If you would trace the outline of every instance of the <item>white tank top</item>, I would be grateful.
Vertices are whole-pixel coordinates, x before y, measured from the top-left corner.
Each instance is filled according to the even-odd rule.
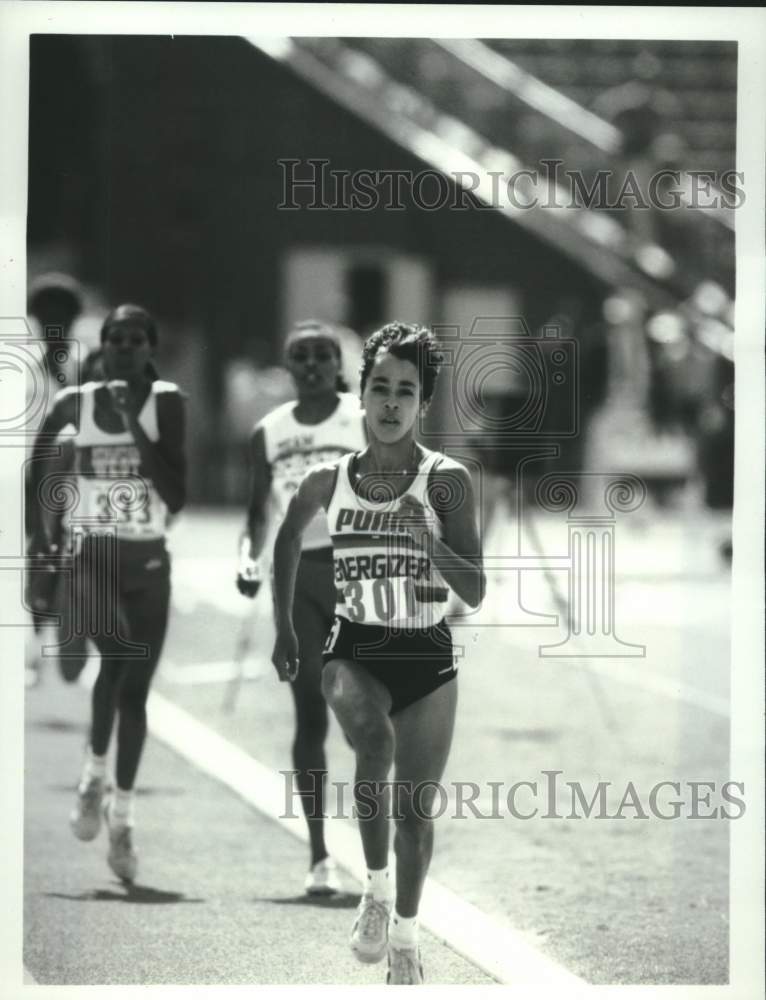
[[[316,464],[334,461],[349,452],[362,449],[365,444],[363,414],[358,397],[348,393],[339,393],[339,401],[335,410],[322,422],[312,425],[300,423],[294,419],[295,401],[283,404],[261,419],[257,426],[264,431],[266,459],[272,469],[272,500],[279,520],[283,520],[290,499],[307,471]],[[331,545],[325,512],[321,510],[304,531],[302,545],[303,550],[327,548]]]
[[[75,445],[74,473],[77,504],[64,515],[64,525],[70,534],[79,529],[88,534],[114,532],[120,540],[133,541],[155,540],[164,538],[168,516],[167,507],[150,479],[140,473],[140,453],[129,430],[107,433],[96,424],[94,416],[96,390],[104,384],[92,382],[63,392],[80,392],[79,427],[67,436]],[[157,416],[157,396],[162,393],[179,391],[173,383],[155,380],[137,420],[151,442],[159,439]]]
[[[375,501],[360,497],[351,481],[350,463],[352,455],[339,460],[334,490],[326,513],[334,550],[334,569],[336,589],[336,614],[355,623],[421,629],[438,624],[444,617],[450,596],[450,589],[426,552],[414,543],[398,516],[399,498]],[[428,520],[433,519],[438,537],[442,536],[437,515],[428,501],[429,474],[443,457],[440,452],[426,451],[413,482],[407,492],[423,503]]]

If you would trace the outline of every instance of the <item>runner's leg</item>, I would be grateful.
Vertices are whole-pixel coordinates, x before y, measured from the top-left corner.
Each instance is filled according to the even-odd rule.
[[[394,758],[394,727],[388,713],[391,706],[391,697],[385,686],[352,660],[335,659],[325,665],[322,677],[322,688],[328,704],[333,710],[342,728],[352,742],[356,757],[354,794],[359,820],[359,827],[368,870],[379,870],[387,867],[389,846],[388,793],[379,784],[387,780]]]
[[[145,588],[126,594],[123,599],[123,612],[129,631],[130,641],[147,644],[147,658],[125,660],[117,697],[117,707],[119,714],[117,741],[116,780],[118,789],[127,791],[133,788],[145,741],[147,726],[146,706],[150,686],[162,649],[167,628],[170,596],[170,577],[164,573],[160,578],[151,581]]]
[[[328,855],[324,839],[324,806],[327,769],[325,744],[328,728],[328,713],[321,686],[322,666],[322,650],[331,622],[317,603],[296,590],[293,619],[299,643],[300,670],[296,679],[290,686],[295,705],[295,733],[292,748],[293,765],[296,772],[295,780],[309,831],[312,867]]]
[[[394,847],[396,858],[396,912],[402,917],[411,918],[416,916],[433,849],[433,821],[430,814],[436,790],[434,786],[442,778],[451,746],[457,701],[457,683],[453,679],[394,715],[392,721],[395,734],[395,786],[397,790]]]

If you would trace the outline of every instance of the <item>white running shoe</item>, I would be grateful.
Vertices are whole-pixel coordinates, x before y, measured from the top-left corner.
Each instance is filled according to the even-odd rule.
[[[388,985],[422,985],[424,981],[423,969],[419,947],[416,945],[412,947],[397,947],[389,941],[388,948],[388,972],[386,981]]]
[[[357,916],[352,929],[350,942],[353,953],[360,962],[368,964],[380,962],[385,955],[388,943],[388,927],[392,903],[376,899],[370,894],[365,893],[362,897],[357,912]]]
[[[304,886],[306,893],[310,895],[329,895],[341,892],[342,888],[335,861],[327,856],[311,868],[305,879]]]
[[[76,806],[70,815],[70,825],[76,837],[81,840],[88,841],[95,839],[101,829],[102,803],[105,792],[105,783],[103,779],[93,777],[87,785],[78,787]]]
[[[133,826],[122,824],[111,824],[109,814],[109,802],[104,805],[103,813],[107,824],[109,835],[109,848],[107,859],[109,866],[116,876],[126,882],[134,882],[137,873],[138,863],[138,857],[132,841]]]

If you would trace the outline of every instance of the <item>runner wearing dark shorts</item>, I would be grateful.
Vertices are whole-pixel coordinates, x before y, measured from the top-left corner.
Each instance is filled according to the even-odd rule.
[[[167,625],[170,594],[170,561],[165,542],[167,517],[181,509],[185,500],[184,400],[176,385],[158,380],[151,362],[157,343],[157,330],[153,318],[139,306],[121,305],[106,317],[101,332],[104,378],[61,392],[34,445],[39,454],[66,426],[71,426],[76,490],[63,518],[70,592],[67,608],[75,645],[87,637],[96,645],[102,661],[93,690],[90,739],[70,823],[79,840],[94,840],[105,818],[109,832],[108,864],[119,877],[129,882],[136,878],[138,860],[133,841],[135,781],[146,736],[146,705],[151,682],[161,653]],[[40,509],[35,507],[31,552],[44,560],[50,550]],[[107,801],[107,751],[116,719],[117,723],[115,789]],[[32,497],[40,495],[40,483],[34,481]]]
[[[417,984],[423,981],[417,930],[417,911],[433,848],[431,806],[451,745],[457,696],[451,637],[444,618],[452,590],[473,608],[483,599],[484,578],[471,479],[463,466],[441,454],[424,449],[413,440],[416,421],[431,399],[441,359],[431,332],[396,322],[371,335],[364,347],[361,374],[362,401],[370,445],[365,450],[309,471],[290,503],[275,544],[275,586],[278,632],[272,659],[282,680],[294,680],[303,669],[292,605],[303,532],[319,510],[325,509],[333,544],[337,615],[325,646],[322,689],[356,753],[355,798],[367,871],[364,891],[351,936],[351,948],[360,962],[378,962],[388,955],[388,983]],[[388,776],[393,766],[397,792],[394,845],[396,861],[395,892],[388,870],[389,837]]]

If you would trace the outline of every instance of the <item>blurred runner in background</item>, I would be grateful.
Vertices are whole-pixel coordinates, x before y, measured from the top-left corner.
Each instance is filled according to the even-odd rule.
[[[243,596],[255,597],[264,575],[260,561],[268,535],[270,506],[280,521],[305,472],[317,463],[330,461],[364,445],[363,419],[358,398],[347,392],[340,373],[342,358],[339,342],[332,328],[317,321],[309,320],[298,323],[286,337],[286,365],[295,383],[297,399],[279,406],[258,422],[251,437],[251,487],[246,530],[242,540],[237,585]],[[324,746],[328,727],[328,712],[321,689],[322,649],[333,620],[335,596],[331,542],[324,512],[319,512],[304,536],[293,609],[303,670],[291,686],[295,708],[295,727],[292,755],[296,783],[308,826],[310,842],[310,869],[304,883],[309,894],[332,893],[340,888],[336,867],[325,848],[323,816],[327,766]]]
[[[155,320],[139,306],[121,305],[106,317],[101,331],[103,379],[61,391],[34,444],[38,454],[67,427],[71,428],[76,493],[64,516],[64,541],[71,563],[72,625],[75,635],[92,639],[101,655],[100,670],[93,689],[90,740],[70,821],[78,839],[93,840],[99,833],[103,814],[109,830],[108,864],[118,877],[131,882],[136,876],[138,861],[132,838],[134,822],[134,785],[146,735],[146,705],[150,685],[164,642],[170,602],[170,563],[165,541],[167,514],[179,511],[185,501],[184,398],[175,384],[158,380],[152,361],[158,338]],[[28,503],[31,519],[30,556],[43,563],[52,550],[42,503]],[[107,752],[116,714],[118,718],[115,792],[105,804]],[[31,496],[38,499],[46,466],[33,455]]]

